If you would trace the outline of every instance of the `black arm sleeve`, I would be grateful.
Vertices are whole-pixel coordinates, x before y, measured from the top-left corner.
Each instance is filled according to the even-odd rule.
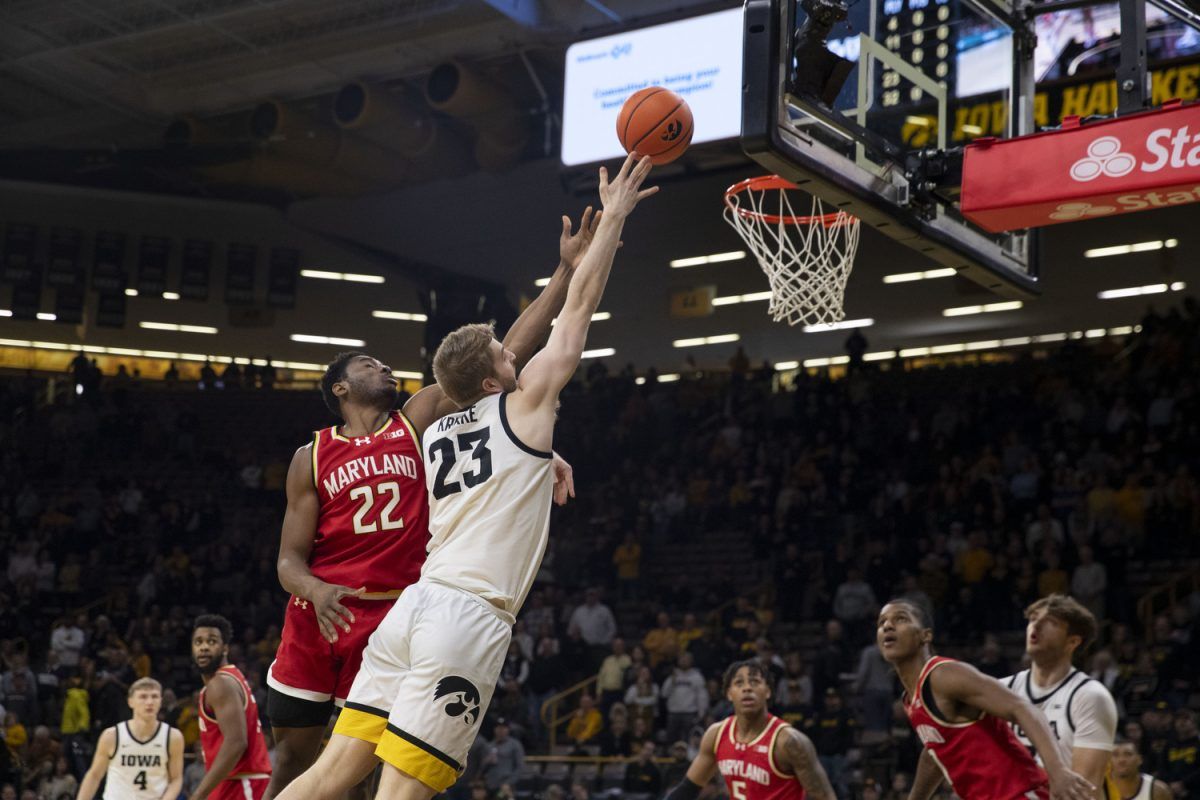
[[[694,783],[685,776],[681,782],[665,796],[664,800],[696,800],[702,789],[702,787]]]

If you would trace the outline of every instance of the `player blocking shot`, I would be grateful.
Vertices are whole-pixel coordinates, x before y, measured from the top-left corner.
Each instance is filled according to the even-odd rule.
[[[294,454],[287,478],[287,508],[282,526],[278,570],[281,585],[290,593],[280,647],[268,673],[268,709],[275,745],[275,767],[266,796],[271,799],[314,762],[335,706],[343,706],[368,640],[401,592],[418,579],[428,543],[428,502],[420,437],[437,418],[457,409],[436,384],[425,387],[406,402],[402,411],[394,410],[400,390],[390,367],[365,352],[341,352],[328,366],[320,384],[324,403],[342,423],[319,431]],[[521,313],[504,338],[522,367],[549,336],[551,322],[561,309],[572,277],[587,252],[601,218],[589,206],[574,233],[571,218],[562,217],[558,265],[544,291]],[[363,752],[347,752],[356,745],[335,734],[330,744],[339,760],[374,763],[374,742]],[[565,485],[570,481],[570,466],[556,457],[554,469]]]
[[[104,785],[102,800],[175,800],[181,791],[184,761],[184,739],[181,732],[158,719],[162,701],[162,687],[158,681],[148,677],[136,680],[129,686],[127,702],[132,712],[131,719],[105,729],[99,738],[93,760],[80,785],[75,800],[93,800],[102,781]]]
[[[695,800],[717,772],[721,773],[731,798],[741,800],[834,800],[834,792],[811,741],[808,737],[768,711],[767,704],[772,692],[761,663],[755,660],[734,662],[726,671],[723,682],[726,698],[734,705],[734,715],[710,726],[702,738],[698,753],[682,781],[667,794],[665,800]]]
[[[434,357],[434,373],[439,387],[458,408],[429,427],[422,443],[430,508],[430,542],[420,580],[404,592],[369,641],[345,707],[334,734],[378,743],[373,752],[385,762],[376,798],[426,800],[456,782],[490,702],[510,641],[513,622],[537,574],[548,538],[549,512],[555,489],[551,450],[558,395],[578,368],[592,316],[603,294],[625,221],[639,201],[657,190],[640,188],[652,167],[647,157],[636,163],[631,156],[610,183],[606,169],[599,174],[603,214],[590,247],[571,281],[564,305],[545,347],[518,373],[514,352],[495,339],[489,325],[467,325],[446,336]],[[311,768],[279,795],[286,800],[334,799],[375,764],[331,756],[332,744]]]
[[[1002,681],[1012,690],[1029,701],[1045,716],[1056,738],[1069,754],[1072,768],[1097,787],[1104,786],[1119,718],[1115,702],[1105,686],[1074,666],[1075,655],[1085,652],[1096,636],[1097,623],[1090,610],[1069,596],[1054,594],[1034,602],[1026,610],[1026,653],[1030,656],[1031,667]],[[1020,742],[1032,748],[1033,744],[1019,726],[1013,728]]]
[[[907,600],[892,600],[879,611],[876,642],[884,658],[894,667],[905,691],[903,698],[904,711],[923,746],[908,800],[928,800],[945,780],[962,800],[1049,800],[1093,800],[1096,788],[1070,769],[1046,720],[1031,704],[996,681],[963,662],[932,655],[933,630],[924,609]],[[1008,722],[1024,728],[1043,760],[1044,770],[1018,740]]]

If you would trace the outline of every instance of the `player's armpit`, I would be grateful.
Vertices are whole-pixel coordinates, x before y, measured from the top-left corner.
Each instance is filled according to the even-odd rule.
[[[807,795],[815,800],[834,800],[835,796],[832,786],[809,737],[789,726],[776,741],[774,759],[786,771],[790,771],[803,786]]]

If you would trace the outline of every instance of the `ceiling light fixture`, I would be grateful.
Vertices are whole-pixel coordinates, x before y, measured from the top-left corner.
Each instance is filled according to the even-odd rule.
[[[948,308],[943,310],[943,316],[950,317],[962,316],[1006,311],[1019,309],[1023,307],[1023,301],[1015,300],[987,304]]]
[[[1180,291],[1186,288],[1186,282],[1178,281],[1169,285],[1162,283],[1106,290],[1097,293],[1097,298],[1107,300],[1161,293],[1172,291]]]
[[[758,292],[739,295],[733,295],[713,298],[712,303],[713,306],[720,306],[751,302],[771,300],[772,292],[768,291]]]
[[[864,318],[860,319],[843,320],[839,322],[829,323],[821,323],[804,326],[803,331],[806,333],[816,333],[873,326],[875,321],[871,318]]]
[[[347,338],[331,337],[317,335],[299,334],[292,334],[289,338],[293,341],[306,343],[323,344],[356,347],[362,347],[366,344],[364,340]]]
[[[380,310],[372,310],[372,317],[382,319],[421,322],[426,322],[428,318],[426,314]]]
[[[168,292],[166,291],[162,293],[162,298],[166,300],[174,301],[180,299],[180,294],[175,292]]]
[[[615,349],[610,347],[611,348],[601,348],[583,351],[580,357],[582,359],[601,358],[615,355]]]
[[[203,334],[218,334],[218,329],[214,327],[168,323],[149,321],[139,322],[139,327],[146,329]]]
[[[883,277],[884,284],[890,284],[951,277],[957,274],[957,270],[950,268],[939,268],[923,271],[890,274]]]
[[[736,342],[740,340],[740,334],[735,333],[720,335],[674,340],[672,345],[677,348],[683,348],[696,346],[716,344]]]
[[[1156,251],[1164,248],[1169,249],[1176,247],[1178,243],[1178,239],[1167,239],[1165,240],[1157,240],[1089,249],[1084,251],[1084,258],[1096,258],[1144,252]]]
[[[329,271],[305,269],[300,271],[300,275],[307,278],[376,284],[383,284],[385,280],[384,276],[379,275],[335,272]]]
[[[744,259],[747,255],[745,251],[739,250],[701,256],[676,259],[669,262],[670,268],[683,268],[715,263],[719,263]]]

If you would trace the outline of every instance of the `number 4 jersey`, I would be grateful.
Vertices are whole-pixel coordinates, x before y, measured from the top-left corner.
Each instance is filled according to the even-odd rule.
[[[430,502],[430,541],[422,578],[475,593],[516,616],[539,569],[547,542],[553,482],[552,454],[529,447],[515,436],[509,423],[506,407],[508,393],[488,395],[466,410],[443,417],[427,429],[424,447]]]
[[[337,425],[314,433],[311,456],[314,482],[320,503],[317,531],[308,563],[314,576],[325,582],[357,588],[365,586],[368,594],[393,592],[409,586],[419,577],[428,535],[428,506],[419,438],[403,414],[393,411],[381,428],[368,436],[348,437],[340,434]]]

